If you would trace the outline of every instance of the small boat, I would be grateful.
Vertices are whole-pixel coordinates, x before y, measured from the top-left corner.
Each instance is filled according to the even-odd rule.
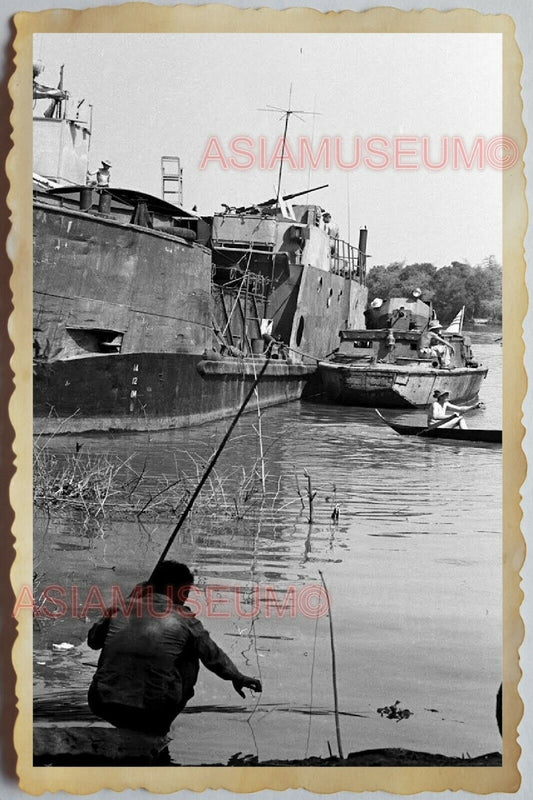
[[[327,359],[319,362],[317,371],[319,384],[317,388],[329,401],[346,405],[389,408],[423,407],[429,403],[435,391],[449,390],[451,402],[458,403],[476,397],[488,370],[474,360],[470,338],[462,333],[462,311],[445,331],[435,318],[431,306],[416,297],[412,299],[404,298],[393,298],[365,312],[366,328],[340,330],[340,347]],[[438,346],[429,346],[438,330]]]
[[[382,415],[379,410],[375,409],[380,419],[396,432],[402,435],[409,435],[427,438],[435,438],[451,440],[493,443],[502,444],[502,431],[498,429],[477,429],[445,428],[441,426],[437,426],[430,428],[418,426],[394,423],[389,420]]]

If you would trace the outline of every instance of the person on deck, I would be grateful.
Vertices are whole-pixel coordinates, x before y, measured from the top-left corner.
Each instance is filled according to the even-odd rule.
[[[322,218],[324,226],[325,231],[329,234],[330,237],[334,239],[338,238],[339,232],[338,225],[334,222],[332,222],[332,218],[330,213],[326,211],[323,213]]]
[[[111,162],[107,160],[103,160],[99,169],[95,171],[88,171],[88,184],[92,186],[105,187],[109,187],[110,183],[110,171],[112,166]]]
[[[150,580],[135,588],[134,610],[112,608],[88,632],[88,645],[94,649],[103,649],[90,687],[88,698],[90,708],[98,716],[118,727],[132,729],[155,735],[165,735],[169,730],[172,722],[193,696],[200,662],[222,679],[232,681],[234,690],[244,698],[243,687],[262,692],[261,681],[242,674],[229,658],[216,644],[190,609],[184,605],[195,578],[186,565],[168,560],[157,566]]]
[[[334,254],[336,250],[337,242],[339,235],[339,229],[337,224],[331,221],[331,215],[329,212],[325,211],[322,216],[322,220],[324,229],[330,238],[330,249],[332,254]]]
[[[101,166],[96,173],[96,177],[97,185],[103,187],[108,187],[110,183],[110,176],[111,162],[106,160],[101,161]]]
[[[481,402],[468,406],[458,406],[454,405],[449,402],[450,391],[440,391],[436,390],[433,395],[434,399],[430,406],[427,422],[428,427],[436,426],[444,428],[453,428],[458,427],[462,429],[467,429],[467,425],[461,413],[477,408],[481,406]]]
[[[447,341],[438,334],[443,328],[437,320],[433,320],[429,323],[427,331],[422,332],[419,342],[418,352],[421,357],[438,357],[440,367],[451,367],[451,355],[455,353],[455,348]]]

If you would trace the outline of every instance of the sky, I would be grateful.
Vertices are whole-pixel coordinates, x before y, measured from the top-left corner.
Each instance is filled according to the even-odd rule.
[[[502,133],[501,37],[497,34],[47,34],[34,36],[34,58],[45,65],[40,82],[57,86],[60,64],[65,64],[64,87],[73,95],[93,105],[93,130],[89,167],[96,170],[102,157],[112,161],[112,184],[161,195],[161,155],[178,155],[182,161],[185,207],[207,214],[221,209],[221,203],[237,206],[260,202],[276,195],[278,168],[259,168],[259,137],[264,137],[268,161],[283,130],[282,114],[263,110],[269,106],[290,107],[312,113],[290,118],[288,144],[297,152],[299,137],[306,137],[315,149],[323,137],[339,137],[346,162],[358,136],[363,147],[370,137],[416,137],[415,154],[402,162],[419,164],[416,170],[399,169],[392,164],[381,171],[362,162],[356,169],[342,170],[334,161],[329,168],[284,169],[282,193],[293,193],[326,183],[329,187],[308,196],[330,212],[339,226],[340,236],[357,244],[359,226],[368,227],[369,266],[397,261],[433,263],[439,267],[457,260],[475,264],[492,254],[501,262],[502,234],[502,172],[491,167],[453,169],[451,164],[433,172],[422,165],[420,137],[427,136],[433,161],[438,160],[442,137],[460,137],[469,151],[477,136],[486,141]],[[250,169],[223,168],[220,159],[199,168],[212,136],[216,136],[225,157],[231,156],[229,142],[236,136],[249,137],[256,162]]]

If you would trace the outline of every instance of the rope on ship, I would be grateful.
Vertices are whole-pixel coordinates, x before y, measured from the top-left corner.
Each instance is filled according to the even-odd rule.
[[[236,263],[238,266],[245,258],[247,262],[242,276],[229,283],[235,283],[239,282],[238,290],[231,308],[229,314],[226,311],[227,320],[223,330],[218,333],[213,327],[215,334],[219,340],[221,335],[227,347],[226,335],[229,329],[231,333],[231,322],[236,309],[240,304],[240,299],[244,286],[249,281],[251,260],[254,250],[255,239],[251,238],[248,248],[241,256]],[[250,353],[253,353],[250,340],[247,329],[247,314],[246,301],[243,311],[243,338],[248,347]],[[222,257],[227,258],[229,264],[230,260],[224,253]],[[234,260],[230,264],[235,265]],[[245,372],[243,363],[243,373]],[[244,353],[241,360],[245,355]]]

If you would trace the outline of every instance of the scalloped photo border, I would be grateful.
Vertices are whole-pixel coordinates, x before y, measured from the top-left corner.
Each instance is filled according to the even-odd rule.
[[[516,792],[520,786],[518,728],[523,709],[518,687],[520,677],[519,648],[525,632],[520,613],[522,597],[519,572],[526,552],[521,529],[520,491],[526,475],[526,460],[521,445],[523,437],[522,406],[526,390],[522,327],[527,308],[524,244],[528,218],[523,159],[526,144],[521,95],[522,56],[515,39],[515,26],[512,17],[459,9],[448,12],[429,10],[408,12],[383,7],[361,12],[322,12],[308,8],[242,10],[223,5],[163,7],[132,2],[121,6],[19,13],[15,17],[15,70],[8,86],[13,103],[11,117],[13,146],[5,165],[10,185],[8,200],[12,224],[6,247],[13,269],[10,283],[14,308],[7,326],[14,349],[11,365],[15,378],[9,412],[14,431],[15,473],[10,488],[16,556],[10,573],[14,596],[32,581],[32,178],[32,35],[38,33],[279,33],[426,33],[493,33],[501,35],[503,75],[503,135],[515,139],[521,156],[513,168],[503,172],[503,324],[505,332],[503,358],[503,541],[502,564],[503,586],[503,763],[502,767],[268,767],[226,767],[88,768],[32,767],[32,618],[28,613],[17,619],[17,637],[13,647],[18,712],[14,735],[21,789],[31,794],[60,791],[82,794],[107,789],[143,788],[155,793],[168,793],[183,789],[201,791],[209,788],[245,792],[299,788],[322,793],[380,790],[406,795],[425,791],[463,790],[475,793]]]

